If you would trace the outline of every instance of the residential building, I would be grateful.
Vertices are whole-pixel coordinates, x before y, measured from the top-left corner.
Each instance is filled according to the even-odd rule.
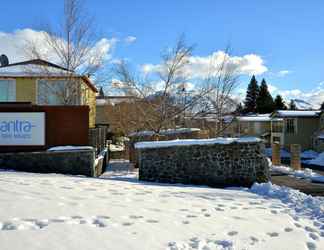
[[[271,125],[271,142],[279,142],[285,149],[289,150],[291,144],[300,144],[302,150],[312,149],[314,145],[314,137],[315,133],[319,130],[320,124],[321,111],[315,110],[304,111],[300,110],[279,110],[272,113],[271,117],[277,119],[283,119],[281,120],[272,120]]]
[[[98,91],[88,76],[77,74],[57,65],[40,59],[36,59],[17,63],[1,65],[0,70],[0,102],[30,102],[37,105],[88,105],[90,109],[89,118],[89,127],[95,127],[96,107],[96,95]]]
[[[257,114],[255,115],[239,116],[235,119],[238,124],[238,129],[237,133],[239,137],[246,136],[251,136],[258,137],[264,140],[264,142],[268,145],[270,144],[271,132],[271,114]]]

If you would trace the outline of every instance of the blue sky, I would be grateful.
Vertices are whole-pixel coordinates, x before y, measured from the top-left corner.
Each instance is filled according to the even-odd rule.
[[[277,92],[299,90],[301,97],[309,92],[308,98],[312,99],[312,94],[322,91],[320,83],[324,81],[324,2],[319,0],[307,1],[288,0],[282,1],[239,1],[229,0],[225,1],[206,0],[202,1],[190,0],[137,1],[127,0],[93,0],[87,2],[88,11],[94,16],[101,36],[119,39],[111,52],[113,58],[127,58],[136,65],[150,63],[155,64],[159,62],[159,56],[162,49],[173,44],[181,33],[185,33],[188,43],[196,44],[195,55],[205,57],[218,50],[223,50],[230,42],[233,56],[243,56],[249,54],[259,55],[268,70],[256,78],[266,77],[267,81]],[[18,29],[32,28],[37,30],[44,21],[52,22],[59,20],[63,6],[63,0],[53,1],[30,0],[26,1],[11,0],[1,2],[1,13],[0,32],[11,33]],[[131,43],[122,42],[129,36],[135,36],[137,40]],[[242,88],[246,86],[248,76],[242,78]]]

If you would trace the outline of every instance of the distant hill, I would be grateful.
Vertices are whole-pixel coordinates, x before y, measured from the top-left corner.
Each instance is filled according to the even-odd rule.
[[[303,100],[299,99],[292,99],[295,103],[298,110],[312,110],[314,109],[313,105]]]

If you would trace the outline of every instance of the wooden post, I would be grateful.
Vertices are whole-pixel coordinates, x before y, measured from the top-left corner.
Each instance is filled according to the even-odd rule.
[[[301,150],[301,146],[298,144],[291,144],[290,150],[291,156],[291,164],[290,164],[292,169],[296,170],[300,170],[301,168],[301,162],[300,158]]]
[[[281,165],[281,161],[280,148],[280,144],[276,142],[272,144],[272,164],[277,166],[280,165]]]

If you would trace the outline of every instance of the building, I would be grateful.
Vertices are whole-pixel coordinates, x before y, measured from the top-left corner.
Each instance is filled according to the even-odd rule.
[[[298,110],[279,110],[272,113],[271,117],[273,118],[271,122],[271,142],[278,142],[285,148],[289,150],[291,144],[300,144],[302,150],[305,150],[314,148],[314,135],[319,131],[320,125],[320,117],[322,117],[321,111],[315,110],[304,111]],[[283,119],[281,120],[273,120],[275,119]]]
[[[12,64],[2,63],[0,67],[0,102],[30,102],[37,105],[88,105],[90,109],[89,118],[89,127],[95,127],[96,105],[96,99],[97,89],[88,77],[83,75],[79,75],[67,69],[57,65],[40,59],[36,59]]]
[[[246,136],[250,136],[257,137],[263,139],[266,144],[269,145],[271,140],[271,122],[274,118],[271,118],[271,114],[256,114],[258,115],[239,116],[235,119],[238,124],[238,129],[237,133],[239,137]]]

